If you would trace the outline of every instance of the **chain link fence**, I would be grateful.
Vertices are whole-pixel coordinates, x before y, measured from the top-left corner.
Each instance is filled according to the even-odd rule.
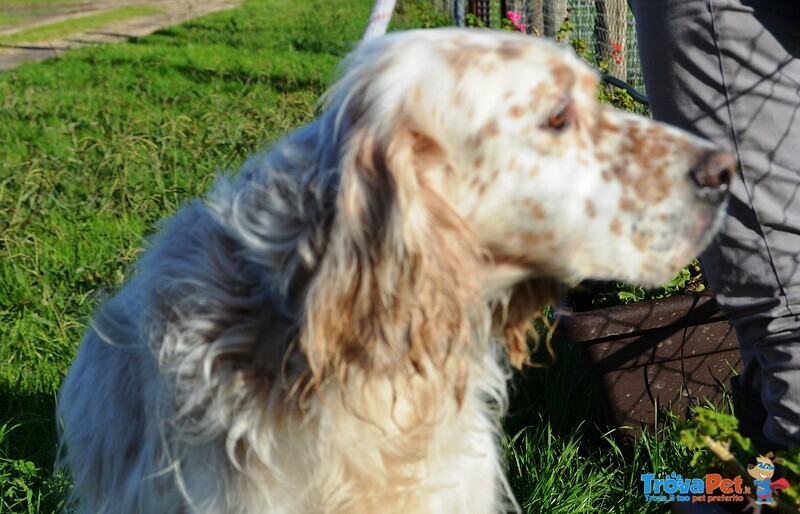
[[[510,12],[520,19],[525,32],[553,39],[562,44],[572,44],[581,48],[581,53],[594,66],[611,76],[623,80],[644,94],[644,85],[639,57],[634,21],[626,0],[433,0],[436,9],[448,13],[457,24],[462,25],[477,21],[487,27],[500,28]]]

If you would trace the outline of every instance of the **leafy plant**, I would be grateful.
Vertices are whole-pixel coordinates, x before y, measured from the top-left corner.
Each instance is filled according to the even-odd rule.
[[[569,43],[578,54],[588,61],[588,45],[585,40],[581,40],[577,38],[570,38],[571,34],[575,33],[577,26],[572,22],[570,20],[571,9],[567,8],[565,17],[560,24],[556,32],[556,41],[560,44],[564,44]],[[579,42],[581,44],[575,44]]]
[[[738,432],[738,420],[731,414],[709,407],[697,407],[691,419],[681,426],[679,433],[681,443],[692,452],[692,465],[705,472],[722,469],[730,475],[740,475],[748,479],[746,464],[754,461],[759,454],[753,442]],[[783,491],[776,498],[778,511],[795,513],[800,511],[800,456],[800,448],[792,448],[787,451],[776,451],[776,460],[785,477],[793,487]]]
[[[427,0],[400,0],[396,3],[393,23],[396,27],[398,24],[404,28],[432,28],[452,25],[450,18],[447,14],[437,11],[431,1]]]
[[[478,28],[486,28],[486,26],[481,19],[472,13],[467,13],[464,18],[464,22],[467,27]]]
[[[11,433],[26,428],[21,424],[13,424],[5,423],[0,426],[0,512],[8,511],[29,513],[50,512],[61,512],[65,505],[65,499],[71,485],[62,472],[58,472],[52,475],[51,471],[42,467],[32,460],[12,456],[9,441]]]
[[[624,89],[601,83],[598,88],[597,97],[600,102],[612,105],[620,109],[630,112],[635,112],[641,114],[647,114],[648,108],[639,103]]]
[[[596,293],[592,300],[592,304],[598,308],[619,305],[625,305],[645,300],[666,298],[678,294],[698,294],[706,290],[706,285],[702,275],[699,262],[694,260],[669,281],[657,288],[647,288],[637,285],[625,283],[616,283],[613,289]]]

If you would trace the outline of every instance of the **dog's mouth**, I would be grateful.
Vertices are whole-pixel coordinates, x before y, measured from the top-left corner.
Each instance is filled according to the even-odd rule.
[[[532,278],[534,274],[525,264],[524,260],[513,258],[508,259],[495,257],[492,261],[491,265],[481,267],[478,281],[480,289],[484,296],[491,298],[503,293],[503,292],[516,285]]]
[[[534,283],[545,281],[549,283],[564,282],[554,270],[548,260],[544,260],[540,255],[538,260],[534,251],[529,253],[523,252],[517,253],[498,247],[490,246],[484,248],[485,262],[479,269],[478,284],[484,296],[488,298],[492,298],[504,293],[510,288],[529,282]]]
[[[689,227],[689,240],[697,253],[702,252],[713,239],[722,227],[727,211],[728,200],[727,196],[716,204],[708,204],[703,215],[697,217]]]

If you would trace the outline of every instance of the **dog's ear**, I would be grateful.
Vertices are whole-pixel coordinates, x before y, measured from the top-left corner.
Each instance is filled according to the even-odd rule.
[[[528,331],[533,329],[533,321],[539,318],[543,318],[542,307],[553,303],[559,298],[559,287],[556,281],[550,280],[538,280],[525,282],[514,287],[511,292],[507,302],[503,305],[498,306],[494,313],[495,323],[502,327],[502,333],[506,350],[511,364],[518,369],[531,364],[530,355],[531,350],[528,344]],[[535,334],[531,335],[534,339],[539,336]]]
[[[355,366],[366,372],[390,375],[409,368],[423,374],[432,370],[442,370],[450,357],[466,358],[472,329],[479,315],[468,310],[478,305],[476,288],[470,283],[477,254],[474,238],[464,221],[430,184],[431,173],[447,166],[445,151],[435,139],[400,123],[382,134],[368,123],[351,124],[340,160],[341,184],[327,252],[312,283],[306,300],[304,346],[312,372],[319,381],[332,374],[343,377]],[[463,385],[463,375],[450,381]]]

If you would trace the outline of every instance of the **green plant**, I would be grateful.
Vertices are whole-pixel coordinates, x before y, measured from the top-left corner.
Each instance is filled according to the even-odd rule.
[[[597,97],[600,102],[612,105],[620,109],[630,112],[635,112],[641,114],[646,114],[647,107],[635,101],[634,99],[626,90],[602,83],[598,87]]]
[[[576,25],[570,19],[569,9],[566,17],[560,25],[556,33],[556,41],[562,44],[567,44],[588,64],[596,69],[603,75],[609,72],[609,64],[603,60],[597,61],[593,53],[593,47],[587,40],[573,35],[577,29]],[[649,116],[649,108],[639,103],[625,90],[601,82],[598,87],[597,98],[601,103],[609,104],[623,110]]]
[[[64,507],[70,484],[64,473],[58,472],[53,474],[50,469],[24,457],[14,457],[10,442],[12,433],[26,429],[22,423],[12,425],[5,423],[0,426],[0,511],[33,513],[44,512],[61,512]]]
[[[680,442],[677,436],[678,418],[668,413],[654,420],[657,428],[623,444],[615,432],[606,430],[601,421],[599,392],[590,376],[582,371],[581,352],[577,345],[555,341],[551,352],[543,343],[533,356],[536,367],[525,370],[514,378],[510,389],[512,393],[510,412],[504,421],[507,435],[503,440],[502,447],[507,463],[509,481],[517,499],[525,512],[534,513],[544,512],[565,514],[607,512],[636,514],[668,512],[669,505],[644,502],[640,478],[643,473],[667,474],[674,471],[688,476],[696,470],[690,463],[691,453]],[[547,329],[546,324],[538,324],[539,340],[544,340]]]
[[[450,18],[447,14],[437,11],[430,0],[399,0],[396,4],[393,19],[393,27],[412,28],[434,28],[452,25]]]
[[[486,26],[481,19],[472,13],[467,13],[464,18],[464,22],[467,27],[478,28],[485,28]]]
[[[694,260],[669,281],[657,288],[647,288],[637,285],[625,283],[616,283],[612,289],[603,291],[595,294],[592,300],[593,305],[599,308],[617,305],[623,305],[650,299],[661,299],[680,294],[698,294],[706,290],[706,285],[703,279],[699,262]]]
[[[753,442],[738,432],[738,420],[730,413],[708,406],[695,409],[692,418],[681,426],[679,433],[681,443],[692,452],[692,465],[705,472],[720,469],[731,475],[740,475],[748,479],[746,464],[752,463],[759,454]],[[800,513],[800,490],[797,486],[800,482],[800,448],[790,448],[789,450],[776,452],[776,462],[780,459],[779,465],[789,483],[794,486],[782,492],[777,501],[778,511]]]

